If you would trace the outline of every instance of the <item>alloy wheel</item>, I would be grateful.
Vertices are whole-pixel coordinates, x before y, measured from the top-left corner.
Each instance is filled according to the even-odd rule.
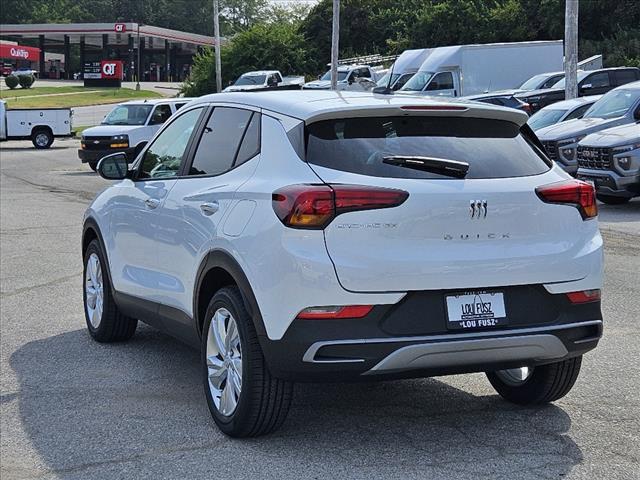
[[[87,261],[85,279],[85,293],[86,295],[85,306],[90,323],[94,330],[98,328],[102,319],[104,300],[104,286],[101,266],[99,256],[95,253],[91,253]]]
[[[226,308],[219,308],[213,315],[207,334],[206,359],[210,393],[216,408],[223,416],[231,416],[236,409],[240,397],[242,386],[242,354],[239,334],[236,321],[231,313]]]

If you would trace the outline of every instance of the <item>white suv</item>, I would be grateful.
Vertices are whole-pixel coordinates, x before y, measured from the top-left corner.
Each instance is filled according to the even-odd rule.
[[[283,422],[291,401],[292,382],[415,377],[485,371],[492,385],[507,400],[521,404],[549,403],[567,394],[577,377],[583,354],[596,346],[603,330],[600,303],[603,259],[593,187],[574,179],[547,159],[521,112],[477,103],[325,91],[234,93],[205,96],[183,107],[157,134],[129,168],[123,153],[102,158],[98,170],[104,178],[120,180],[99,194],[85,214],[83,237],[85,314],[89,331],[98,342],[122,341],[132,337],[139,319],[202,349],[202,378],[209,408],[220,429],[231,436],[252,436],[271,432]]]

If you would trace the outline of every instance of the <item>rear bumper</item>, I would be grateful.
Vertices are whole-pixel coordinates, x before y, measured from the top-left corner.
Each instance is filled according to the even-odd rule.
[[[135,148],[128,148],[126,149],[108,149],[94,150],[78,149],[78,156],[82,163],[96,163],[105,156],[116,153],[123,152],[127,155],[127,160],[130,162],[135,159]]]
[[[614,171],[582,168],[578,168],[577,177],[579,179],[594,181],[597,193],[602,194],[629,198],[640,195],[640,175],[635,175],[623,176]]]
[[[360,319],[334,320],[295,320],[281,340],[260,339],[270,369],[274,375],[296,381],[350,381],[380,378],[405,378],[488,371],[525,366],[535,366],[581,355],[596,347],[602,333],[602,316],[599,302],[576,305],[570,304],[565,295],[545,293],[533,287],[512,287],[505,298],[510,323],[506,326],[474,331],[447,330],[444,306],[435,307],[435,301],[442,298],[442,292],[413,292],[395,306],[376,306],[367,317]],[[528,301],[521,298],[527,291],[530,295]],[[513,301],[520,303],[515,310]]]

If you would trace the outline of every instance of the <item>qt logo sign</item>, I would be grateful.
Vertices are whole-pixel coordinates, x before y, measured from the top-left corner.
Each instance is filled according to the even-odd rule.
[[[106,79],[122,79],[123,66],[122,61],[108,60],[103,60],[101,63],[101,78]]]
[[[122,23],[117,23],[114,25],[114,29],[116,33],[122,33],[126,32],[126,24]]]

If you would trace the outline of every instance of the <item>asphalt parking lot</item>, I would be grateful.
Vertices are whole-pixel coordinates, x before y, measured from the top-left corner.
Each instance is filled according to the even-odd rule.
[[[77,140],[57,140],[49,151],[35,151],[29,142],[8,142],[0,147],[1,294],[1,478],[25,478],[149,478],[318,479],[323,478],[386,479],[560,479],[639,479],[640,471],[640,199],[619,207],[600,206],[600,219],[606,246],[606,276],[604,294],[605,336],[597,349],[585,356],[581,375],[571,393],[556,404],[539,408],[521,408],[502,402],[482,374],[370,384],[296,385],[293,407],[283,428],[270,437],[235,441],[220,434],[209,415],[201,387],[198,352],[142,324],[132,342],[105,346],[89,340],[82,311],[80,238],[82,214],[94,194],[108,184],[76,159]]]

